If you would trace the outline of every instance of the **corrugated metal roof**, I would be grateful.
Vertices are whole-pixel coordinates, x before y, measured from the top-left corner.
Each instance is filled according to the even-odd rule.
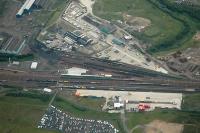
[[[26,5],[25,10],[29,10],[32,6],[35,1],[36,0],[29,0],[28,4]]]
[[[67,69],[67,74],[69,75],[80,76],[88,71],[85,69],[74,67]]]
[[[31,69],[36,69],[38,64],[37,62],[32,62],[31,67]]]
[[[20,9],[16,15],[22,15],[24,11],[24,10],[29,2],[30,2],[30,0],[26,0],[25,2]]]

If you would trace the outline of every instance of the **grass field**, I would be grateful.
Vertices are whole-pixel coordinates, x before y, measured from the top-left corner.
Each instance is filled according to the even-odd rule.
[[[98,111],[102,111],[102,106],[105,104],[106,100],[105,98],[101,98],[85,97],[78,97],[74,95],[75,93],[76,92],[67,91],[63,90],[65,91],[62,91],[62,93],[59,93],[59,97],[60,97],[67,100],[72,102],[79,103],[81,105],[90,109],[93,109]]]
[[[49,101],[45,101],[45,102],[37,98],[22,97],[4,96],[1,95],[0,98],[0,132],[3,133],[56,133],[55,131],[51,131],[37,128],[37,125],[46,108],[47,108],[48,102]]]
[[[113,21],[120,19],[122,20],[122,13],[126,13],[135,17],[143,17],[151,20],[151,24],[144,32],[140,33],[137,32],[131,33],[136,36],[140,39],[146,42],[150,42],[152,45],[148,50],[148,52],[155,55],[159,55],[166,54],[175,50],[189,47],[192,45],[196,45],[192,40],[191,42],[192,37],[197,29],[199,29],[199,21],[196,21],[186,14],[174,11],[172,11],[167,8],[162,4],[155,0],[97,0],[94,6],[93,10],[94,14],[102,18]]]
[[[76,98],[76,102],[78,102],[84,106],[88,107],[89,108],[95,109],[100,111],[100,109],[101,111],[104,104],[105,104],[106,100],[105,98],[96,98],[86,97],[88,98],[84,97],[82,98]]]
[[[200,111],[200,101],[199,103],[200,99],[200,94],[198,93],[194,94],[187,94],[183,96],[184,100],[183,99],[182,109],[187,110],[196,111]]]

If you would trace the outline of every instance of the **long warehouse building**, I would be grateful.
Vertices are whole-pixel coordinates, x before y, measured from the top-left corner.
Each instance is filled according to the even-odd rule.
[[[29,12],[31,8],[35,1],[36,0],[29,0],[29,2],[26,6],[24,10],[24,11]]]
[[[17,17],[21,17],[25,11],[28,12],[29,12],[31,8],[35,1],[36,0],[26,0],[25,2],[17,13],[16,16]]]

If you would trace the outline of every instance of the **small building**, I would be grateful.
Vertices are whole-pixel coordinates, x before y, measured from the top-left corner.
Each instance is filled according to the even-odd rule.
[[[127,40],[131,40],[132,38],[132,36],[130,35],[124,35],[124,38]]]
[[[16,15],[16,17],[19,17],[17,18],[22,17],[23,14],[27,12],[30,12],[30,10],[32,7],[35,1],[36,0],[26,0],[25,2],[19,10]]]
[[[26,0],[25,2],[19,10],[16,15],[16,17],[21,17],[23,15],[24,11],[24,10],[29,2],[31,0]]]
[[[36,0],[29,0],[29,1],[26,6],[24,10],[26,12],[30,12],[30,10],[33,5],[35,1]]]
[[[62,74],[64,75],[68,75],[77,76],[81,76],[81,75],[86,73],[88,70],[80,68],[74,67],[67,69],[67,74]]]
[[[44,88],[43,91],[46,92],[51,93],[52,91],[52,90],[48,88]]]
[[[116,102],[118,103],[114,103],[114,108],[119,109],[119,108],[123,108],[124,106],[124,104],[122,103]]]
[[[19,65],[21,63],[17,61],[13,61],[12,65],[13,64],[14,65]]]
[[[38,63],[36,62],[32,62],[31,67],[31,69],[37,69]]]

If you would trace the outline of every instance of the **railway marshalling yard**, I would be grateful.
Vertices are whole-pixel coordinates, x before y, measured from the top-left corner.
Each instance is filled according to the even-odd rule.
[[[0,64],[0,110],[1,117],[0,122],[0,132],[6,133],[9,132],[32,132],[37,133],[50,132],[83,133],[126,133],[139,132],[152,133],[150,132],[176,133],[199,132],[199,94],[193,94],[193,92],[199,92],[200,82],[191,80],[187,81],[184,77],[183,79],[166,74],[171,73],[145,51],[142,48],[143,43],[120,27],[121,21],[117,21],[118,25],[112,21],[109,21],[98,17],[93,14],[93,5],[95,1],[91,0],[70,1],[60,0],[63,8],[51,8],[56,3],[54,2],[46,9],[34,9],[28,14],[22,15],[22,18],[14,18],[16,21],[10,21],[22,2],[17,0],[13,6],[15,10],[10,11],[11,15],[7,18],[3,17],[4,28],[0,27],[0,45],[2,49],[20,54],[24,52],[24,47],[32,46],[28,50],[33,51],[36,56],[32,61],[13,61],[5,62]],[[126,20],[125,27],[138,32],[142,31],[149,27],[153,22],[146,18],[138,17],[134,17],[125,12],[121,15]],[[32,35],[41,30],[37,40],[43,43],[46,47],[37,42],[29,44],[25,42],[31,41]],[[53,17],[45,24],[44,17],[46,13]],[[199,40],[199,33],[197,33],[193,39]],[[4,33],[8,27],[8,34]],[[33,68],[32,64],[37,64]],[[16,28],[12,28],[17,24]],[[21,30],[20,34],[16,34]],[[15,41],[17,45],[13,45]]]

